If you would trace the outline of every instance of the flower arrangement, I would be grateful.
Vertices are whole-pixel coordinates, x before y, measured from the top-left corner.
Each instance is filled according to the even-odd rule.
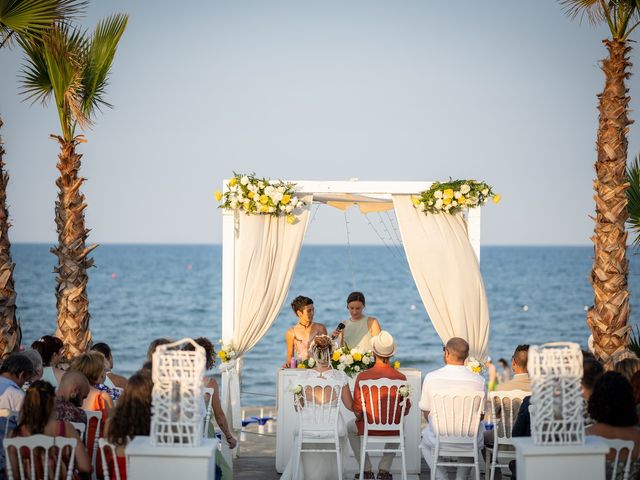
[[[220,349],[217,354],[217,357],[220,358],[223,363],[230,362],[236,359],[237,353],[235,347],[231,344],[224,344],[222,339],[218,342],[222,345]]]
[[[222,201],[220,208],[242,211],[248,214],[262,214],[276,216],[286,215],[287,223],[292,224],[296,221],[295,211],[303,207],[307,204],[296,196],[295,184],[255,177],[255,174],[239,174],[234,172],[234,176],[228,181],[228,189],[223,193],[217,190],[215,194],[217,201]]]
[[[501,196],[493,192],[492,187],[484,182],[480,182],[473,180],[452,180],[448,182],[434,182],[429,189],[422,192],[418,195],[412,197],[413,204],[417,209],[426,213],[440,213],[444,212],[452,214],[457,213],[466,207],[476,207],[484,205],[491,198],[495,204],[500,202]]]
[[[314,359],[310,357],[306,359],[299,363],[298,362],[297,368],[301,368],[310,369],[315,367],[316,363],[315,359]]]
[[[473,357],[468,357],[465,363],[465,366],[472,372],[479,375],[485,370],[486,366],[484,363],[478,360]]]
[[[405,398],[409,397],[412,391],[411,387],[409,384],[401,386],[398,390],[398,394],[402,397]]]
[[[343,371],[352,378],[360,372],[374,366],[375,360],[372,351],[362,352],[357,348],[350,349],[346,344],[334,351],[332,358],[332,364],[333,368]]]

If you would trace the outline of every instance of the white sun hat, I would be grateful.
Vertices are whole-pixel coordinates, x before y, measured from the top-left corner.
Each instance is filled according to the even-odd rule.
[[[388,331],[382,330],[379,334],[371,339],[372,349],[373,353],[377,356],[386,358],[394,355],[396,351],[396,345],[395,341],[393,337]]]

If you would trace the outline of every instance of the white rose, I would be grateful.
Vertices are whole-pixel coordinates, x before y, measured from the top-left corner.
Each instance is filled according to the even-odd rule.
[[[469,204],[474,205],[478,203],[478,201],[477,197],[473,197],[468,200],[468,202]]]
[[[277,187],[277,189],[279,193],[283,193],[285,192],[285,188],[284,186],[281,186]]]
[[[433,206],[434,204],[434,202],[430,200],[428,203],[428,206]]]
[[[290,203],[293,205],[296,205],[298,203],[298,199],[297,196],[293,196],[291,199]]]
[[[443,194],[442,191],[438,190],[437,189],[434,193],[434,197],[437,199],[438,199],[442,198]]]
[[[275,212],[275,207],[270,206],[269,208],[268,206],[268,213],[272,213]]]
[[[243,185],[247,185],[249,183],[249,179],[248,176],[243,176],[240,181],[241,184]]]
[[[437,209],[441,209],[443,205],[443,202],[441,198],[440,198],[436,201],[435,206]]]
[[[365,355],[365,356],[362,357],[362,362],[364,365],[368,365],[370,362],[370,361],[369,357]]]
[[[455,191],[454,194],[454,198],[458,199],[462,195],[459,191]]]
[[[255,193],[258,189],[257,185],[253,184],[249,184],[247,187],[248,190],[251,191]]]
[[[339,369],[337,370],[344,371],[345,367],[345,365],[341,363],[342,364],[339,364],[337,368]]]
[[[302,386],[300,385],[296,385],[298,386],[293,387],[291,391],[295,394],[297,395],[302,393]]]
[[[454,207],[458,205],[458,202],[454,200],[454,201],[451,202],[451,206]]]
[[[308,366],[312,368],[315,366],[315,360],[313,358],[309,358],[307,364],[308,362]]]
[[[346,356],[345,355],[341,355],[339,359],[339,361],[341,364],[345,363],[346,359]]]
[[[420,203],[417,208],[418,208],[418,210],[422,212],[425,211],[425,207],[424,203]]]
[[[354,367],[354,371],[358,372],[359,370],[360,372],[360,366],[357,365]]]
[[[285,208],[285,212],[287,213],[291,213],[293,211],[294,207],[291,205],[287,205]]]
[[[264,182],[260,181],[259,180],[258,185],[259,189],[264,189],[265,185]]]
[[[280,211],[285,211],[286,207],[285,205],[280,205],[279,208]]]
[[[460,188],[461,193],[463,194],[467,194],[470,190],[470,186],[467,184],[463,184]]]
[[[302,208],[304,205],[302,201],[300,201],[296,204],[296,208]]]
[[[482,195],[486,195],[484,196],[488,195],[489,191],[486,187],[485,189],[484,189],[481,191]]]
[[[232,209],[236,209],[237,207],[237,201],[233,200],[230,203],[230,208]]]
[[[353,364],[353,358],[351,354],[349,354],[345,356],[345,362],[343,362],[347,365],[349,365]]]
[[[281,192],[277,191],[271,195],[271,197],[275,203],[281,202],[283,195]]]
[[[452,208],[452,204],[448,204],[443,207],[446,211],[447,211],[451,209]]]

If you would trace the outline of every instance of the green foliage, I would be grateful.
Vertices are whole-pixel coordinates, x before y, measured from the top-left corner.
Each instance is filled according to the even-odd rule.
[[[606,21],[611,33],[613,39],[625,41],[640,22],[640,6],[638,0],[559,0],[563,6],[566,14],[573,19],[578,18],[582,19],[586,17],[592,25],[596,25]]]
[[[627,180],[629,184],[627,191],[629,217],[628,222],[629,227],[636,235],[634,242],[635,247],[640,247],[640,156],[639,154],[627,169]]]
[[[640,329],[637,325],[634,331],[632,328],[632,330],[629,343],[628,348],[633,352],[640,358]]]

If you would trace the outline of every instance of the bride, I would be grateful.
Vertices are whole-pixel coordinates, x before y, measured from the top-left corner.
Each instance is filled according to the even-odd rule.
[[[295,381],[303,383],[307,380],[313,380],[319,378],[336,382],[342,385],[340,395],[342,403],[348,410],[353,411],[353,398],[348,383],[348,376],[340,370],[334,370],[331,366],[331,358],[335,347],[330,337],[326,335],[319,335],[314,338],[309,347],[310,356],[315,362],[314,368],[300,371],[300,375]],[[301,468],[297,476],[293,470],[293,464],[297,452],[293,452],[280,480],[333,480],[337,477],[335,452],[315,452],[303,453],[301,457]],[[305,398],[301,400],[302,415],[308,414],[304,410],[304,402],[319,404],[328,394],[316,391],[302,394]],[[344,421],[339,417],[339,429],[341,452],[344,458],[347,452],[346,431]],[[305,443],[304,448],[331,448],[332,444],[311,444]],[[338,402],[338,398],[334,398],[333,402]]]

